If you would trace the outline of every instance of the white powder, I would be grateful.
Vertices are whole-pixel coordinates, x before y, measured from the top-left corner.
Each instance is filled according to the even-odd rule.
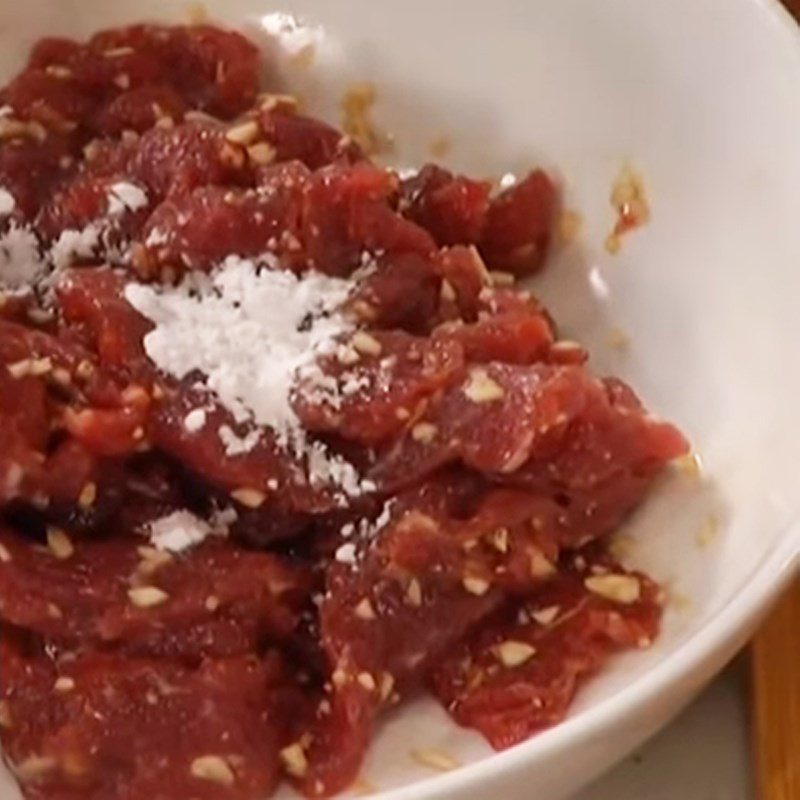
[[[207,522],[186,509],[175,511],[146,524],[143,531],[156,549],[177,553],[183,552],[200,544],[211,536],[223,537],[228,535],[231,527],[236,521],[238,517],[236,510],[232,507],[213,507]]]
[[[354,564],[356,559],[356,545],[348,542],[340,546],[335,553],[335,559],[341,563]]]
[[[117,216],[127,211],[134,211],[146,207],[149,201],[147,195],[144,190],[134,184],[122,181],[115,183],[109,187],[107,212],[109,216]]]
[[[360,374],[350,373],[342,373],[340,381],[340,390],[342,395],[349,396],[356,394],[361,391],[369,388],[371,383],[369,375],[364,373]]]
[[[19,227],[12,223],[11,227],[0,237],[0,283],[4,287],[11,289],[26,289],[31,287],[47,273],[48,265],[40,254],[39,243],[35,233],[26,227]]]
[[[179,379],[196,370],[205,376],[204,386],[213,392],[239,423],[248,422],[273,429],[280,445],[306,457],[310,482],[315,485],[333,484],[342,488],[347,495],[356,495],[374,486],[361,480],[352,465],[330,453],[321,443],[309,443],[290,404],[299,376],[328,397],[334,395],[338,384],[322,374],[315,362],[320,355],[335,350],[335,338],[353,329],[352,324],[338,311],[354,287],[355,282],[312,272],[299,277],[285,270],[260,267],[237,256],[229,256],[213,274],[191,273],[176,287],[129,284],[124,291],[127,300],[156,326],[144,339],[146,353],[161,370]],[[230,428],[221,434],[229,452],[245,452],[255,444],[258,437],[237,437]],[[266,257],[269,267],[277,266],[273,257]]]
[[[170,236],[165,232],[158,228],[153,228],[148,235],[144,242],[147,247],[154,247],[168,243]]]
[[[362,518],[355,523],[351,522],[344,524],[340,530],[341,537],[349,540],[339,546],[335,552],[334,557],[338,562],[354,565],[357,559],[358,545],[351,539],[356,538],[363,541],[373,539],[381,530],[387,526],[392,517],[393,500],[385,502],[379,515],[373,520]]]
[[[302,384],[303,397],[315,404],[326,404],[330,407],[337,410],[341,407],[340,381],[334,376],[324,374],[317,363],[312,363],[301,366],[296,373],[297,382]],[[328,349],[323,348],[320,352]]]
[[[196,408],[189,412],[184,419],[184,428],[191,433],[195,433],[201,430],[206,425],[206,411],[201,408]]]
[[[399,167],[395,168],[395,172],[400,180],[408,180],[415,177],[419,172],[418,168],[414,167]]]
[[[148,523],[145,528],[153,546],[160,550],[166,550],[172,552],[181,552],[197,545],[214,533],[211,525],[190,512],[186,510],[179,510]]]
[[[360,519],[356,522],[349,522],[342,526],[340,530],[340,535],[344,538],[348,539],[354,536],[361,538],[370,538],[386,526],[390,521],[392,517],[393,500],[388,500],[384,504],[379,515],[373,521],[366,517]]]
[[[286,270],[258,269],[253,263],[231,255],[212,276],[191,272],[177,288],[130,284],[125,289],[126,300],[157,326],[144,339],[146,353],[162,370],[180,379],[196,369],[206,376],[205,385],[213,391],[239,422],[250,421],[272,427],[285,442],[299,425],[289,401],[297,370],[312,363],[327,341],[351,328],[337,311],[352,289],[351,282],[314,273],[299,278]]]
[[[100,231],[96,225],[89,224],[82,230],[69,229],[62,231],[58,239],[53,245],[49,253],[52,266],[56,271],[66,269],[80,259],[93,257],[100,242]]]
[[[372,525],[372,533],[376,532],[385,527],[389,522],[391,520],[392,514],[393,501],[390,500],[385,502],[380,514],[375,520]]]
[[[374,491],[377,486],[371,481],[362,479],[354,467],[340,457],[332,456],[324,445],[318,442],[314,442],[306,445],[305,449],[308,466],[309,478],[312,486],[323,486],[331,484],[341,487],[348,496],[357,496],[363,492]]]
[[[238,520],[238,513],[233,506],[227,506],[223,508],[219,508],[215,506],[210,515],[210,522],[212,529],[222,535],[228,535],[230,527]]]
[[[32,228],[12,222],[7,231],[0,236],[0,286],[6,289],[32,289],[38,286],[47,290],[52,288],[54,273],[67,268],[83,259],[100,257],[114,263],[124,262],[128,260],[127,247],[115,247],[109,240],[116,229],[116,218],[124,212],[138,209],[148,205],[147,195],[142,189],[131,183],[122,181],[114,183],[109,189],[108,200],[108,216],[89,224],[81,230],[69,229],[63,231],[49,249],[43,247]],[[15,207],[14,196],[6,189],[0,186],[0,219],[12,213]]]
[[[12,194],[4,188],[0,187],[0,216],[7,216],[12,213],[16,205],[15,200]]]
[[[226,425],[222,425],[219,429],[218,434],[225,448],[226,455],[230,456],[234,456],[246,453],[251,451],[261,438],[261,432],[257,429],[251,430],[243,437],[236,434],[230,426]]]

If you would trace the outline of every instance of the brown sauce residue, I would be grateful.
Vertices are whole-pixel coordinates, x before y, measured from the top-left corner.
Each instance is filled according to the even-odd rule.
[[[378,127],[374,122],[372,115],[374,105],[377,99],[377,92],[374,84],[367,82],[358,82],[349,86],[345,92],[341,102],[342,118],[342,129],[369,155],[374,155],[391,151],[393,144],[392,136]]]
[[[641,175],[629,165],[625,164],[613,184],[610,196],[611,205],[615,208],[617,215],[616,223],[605,241],[605,248],[610,253],[615,254],[621,249],[622,237],[626,234],[646,224],[651,216],[650,205]]]

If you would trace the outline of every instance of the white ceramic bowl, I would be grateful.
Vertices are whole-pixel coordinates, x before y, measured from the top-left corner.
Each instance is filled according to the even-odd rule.
[[[212,16],[249,29],[261,38],[282,80],[303,94],[313,109],[336,121],[340,92],[349,81],[369,79],[379,88],[378,120],[397,135],[399,162],[412,165],[426,158],[431,140],[448,135],[455,145],[444,161],[478,174],[495,175],[539,162],[558,172],[567,188],[567,203],[585,216],[580,242],[563,251],[537,286],[571,334],[589,343],[597,371],[614,371],[631,380],[655,410],[681,424],[703,457],[707,479],[667,478],[630,526],[637,543],[631,559],[667,583],[677,599],[667,616],[664,634],[652,650],[620,657],[581,694],[566,722],[503,754],[493,755],[477,736],[457,729],[433,703],[419,701],[385,722],[363,774],[385,800],[518,800],[563,798],[619,759],[671,718],[740,647],[796,567],[800,540],[800,138],[800,35],[787,14],[773,0],[405,0],[396,3],[350,0],[206,0]],[[16,69],[30,43],[41,34],[86,35],[98,27],[146,18],[186,19],[186,3],[161,0],[1,0],[0,5],[0,70]],[[653,208],[652,223],[629,238],[619,256],[609,257],[601,245],[613,218],[607,199],[613,178],[625,160],[634,163],[645,178]],[[453,773],[432,776],[408,758],[410,748],[443,748],[466,765]],[[317,56],[310,69],[294,67],[286,52],[313,40]],[[623,329],[632,341],[626,354],[608,346],[611,328]],[[718,521],[717,536],[701,548],[697,540],[710,514]],[[0,777],[1,800],[19,796]],[[275,11],[294,13],[308,24],[299,26]]]

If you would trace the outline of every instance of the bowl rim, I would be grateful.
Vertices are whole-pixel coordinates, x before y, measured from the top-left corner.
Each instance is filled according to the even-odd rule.
[[[690,636],[662,661],[628,685],[576,715],[505,751],[496,752],[444,774],[423,777],[403,786],[378,791],[369,796],[375,800],[442,800],[447,797],[457,797],[463,792],[496,789],[503,778],[523,771],[530,762],[540,762],[557,756],[562,750],[581,746],[654,702],[672,686],[691,679],[691,675],[717,659],[728,660],[741,645],[740,637],[765,614],[794,577],[800,574],[800,513],[781,532],[772,550],[742,583],[739,591],[734,593],[703,627]],[[755,6],[763,16],[763,23],[773,36],[785,38],[800,52],[800,26],[780,0],[741,0]],[[676,715],[682,706],[675,706]]]
[[[774,549],[744,582],[740,591],[734,594],[713,617],[666,658],[626,687],[575,716],[505,751],[494,753],[478,761],[466,764],[449,773],[423,778],[408,785],[374,793],[375,800],[439,800],[484,787],[488,790],[503,777],[523,770],[527,762],[555,756],[565,746],[580,746],[654,701],[671,686],[691,679],[691,675],[716,660],[727,661],[743,643],[740,639],[769,609],[796,574],[800,573],[800,514],[784,528]],[[758,7],[764,15],[764,22],[773,25],[773,35],[785,36],[800,51],[800,26],[780,0],[744,0]],[[679,704],[674,710],[675,715],[682,709]]]

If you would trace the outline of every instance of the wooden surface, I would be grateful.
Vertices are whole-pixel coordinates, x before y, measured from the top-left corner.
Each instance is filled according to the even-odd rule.
[[[755,757],[755,769],[759,800],[800,800],[800,577],[795,583],[754,639],[751,648],[752,686],[752,734]]]
[[[783,0],[788,9],[798,18],[800,19],[800,0]]]
[[[800,579],[796,579],[793,587],[756,637],[751,647],[752,685],[752,732],[755,761],[756,782],[759,800],[800,800]],[[800,0],[782,0],[794,17],[800,21]]]
[[[756,779],[759,800],[800,800],[800,578],[756,637],[751,648],[753,707],[752,733],[755,756]],[[800,0],[782,0],[795,18],[800,19]]]

